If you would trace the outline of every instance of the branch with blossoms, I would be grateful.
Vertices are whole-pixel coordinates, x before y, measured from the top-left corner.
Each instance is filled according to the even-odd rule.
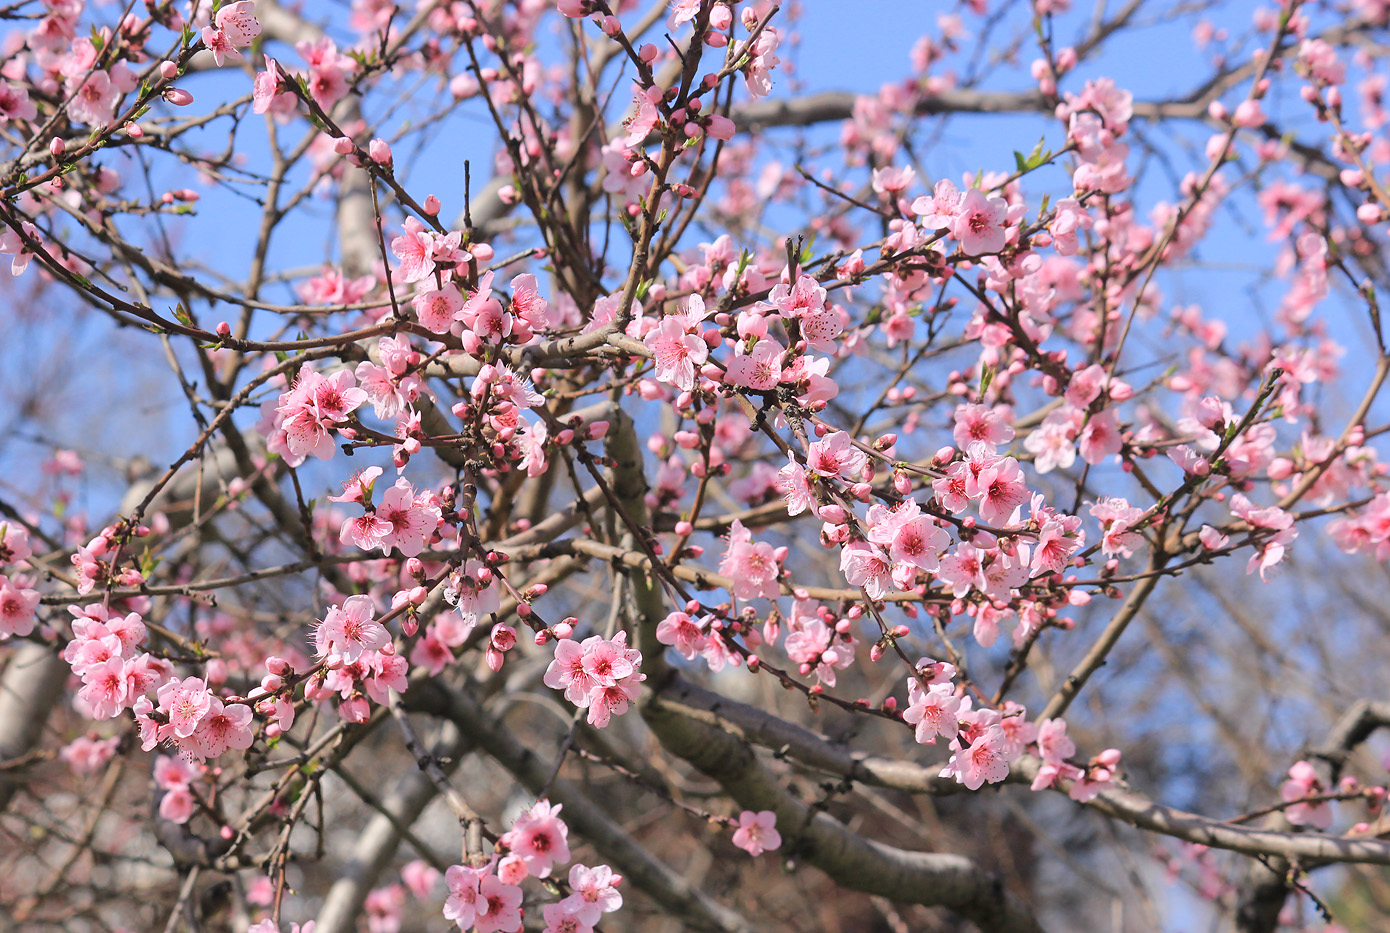
[[[815,73],[819,14],[763,1],[428,3],[410,11],[372,0],[324,11],[196,0],[139,11],[50,2],[13,32],[0,61],[0,252],[11,256],[12,370],[35,374],[14,396],[0,506],[0,831],[14,841],[0,890],[25,887],[18,923],[334,933],[445,921],[463,930],[589,933],[669,921],[709,931],[955,923],[1015,931],[1110,923],[1105,891],[1166,902],[1162,873],[1109,867],[1155,860],[1241,930],[1320,930],[1330,905],[1359,904],[1339,874],[1390,861],[1385,834],[1372,565],[1390,556],[1380,295],[1386,279],[1385,11],[1370,2],[1261,9],[1236,29],[1229,10],[1181,7],[1145,21],[1138,2],[1091,18],[1058,0],[992,10],[976,1],[924,25],[903,72],[868,94],[828,90]],[[1189,91],[1165,96],[1106,54],[1154,29],[1185,63]],[[1005,122],[1036,127],[1016,152],[993,128]],[[1065,850],[1100,868],[1075,875],[1048,853]]]

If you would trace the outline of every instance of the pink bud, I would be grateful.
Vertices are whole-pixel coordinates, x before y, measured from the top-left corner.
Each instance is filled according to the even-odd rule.
[[[1257,100],[1247,99],[1238,105],[1233,116],[1233,122],[1238,126],[1248,128],[1258,127],[1265,122],[1265,117]]]
[[[588,13],[588,4],[587,0],[558,0],[557,5],[558,11],[563,15],[570,18],[582,18]]]
[[[500,671],[504,663],[504,654],[492,647],[488,647],[485,656],[485,661],[487,665],[492,671],[496,672]]]
[[[657,58],[659,54],[658,48],[654,44],[648,43],[641,46],[638,52],[639,58],[643,61],[649,64]]]
[[[731,119],[719,114],[711,114],[708,118],[707,130],[710,136],[716,139],[725,140],[730,140],[736,131],[736,125]]]
[[[221,321],[217,324],[216,333],[222,337],[229,337],[231,334],[231,329],[229,323],[226,321]]]
[[[829,504],[821,506],[816,513],[825,521],[835,524],[844,524],[847,519],[847,514],[844,508],[836,504]]]
[[[424,212],[430,216],[436,216],[439,212],[441,208],[441,203],[438,197],[430,193],[425,199],[422,206]]]
[[[192,94],[184,89],[176,88],[166,88],[162,94],[163,98],[168,102],[176,106],[186,106],[192,103],[194,99]]]
[[[1112,768],[1116,767],[1120,761],[1123,753],[1119,750],[1114,748],[1110,748],[1101,752],[1096,758],[1097,762],[1107,767]]]
[[[59,157],[65,152],[65,143],[63,139],[59,137],[55,137],[50,142],[49,149],[50,154],[55,158]]]
[[[179,66],[174,61],[164,60],[159,66],[159,71],[162,77],[167,80],[173,80],[179,75]]]
[[[478,262],[489,262],[494,258],[495,252],[492,246],[486,243],[478,243],[469,245],[468,250]]]
[[[386,141],[380,138],[373,138],[369,144],[368,151],[370,156],[373,161],[384,167],[390,167],[393,163],[393,158],[390,146]]]
[[[352,153],[355,147],[351,139],[347,137],[339,137],[334,142],[334,151],[340,155],[346,155]]]

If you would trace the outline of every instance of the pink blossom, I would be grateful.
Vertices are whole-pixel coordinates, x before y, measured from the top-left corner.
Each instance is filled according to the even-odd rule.
[[[417,494],[409,481],[402,476],[383,495],[377,514],[390,528],[378,538],[384,554],[394,547],[407,557],[416,556],[422,551],[441,520],[441,510],[434,495],[428,491]]]
[[[829,478],[841,478],[852,482],[857,481],[867,462],[867,455],[855,446],[849,434],[842,431],[829,432],[823,439],[811,443],[807,450],[807,468],[817,475]]]
[[[592,933],[594,927],[590,924],[586,924],[563,901],[544,905],[542,909],[542,916],[546,924],[542,933]]]
[[[355,595],[347,598],[340,607],[333,607],[329,609],[324,619],[315,629],[315,638],[318,656],[325,657],[331,654],[336,655],[348,663],[356,661],[366,651],[378,651],[390,644],[390,637],[386,629],[374,619],[374,608],[370,597],[365,595]]]
[[[982,465],[978,472],[972,471],[966,476],[964,487],[966,495],[977,502],[981,517],[989,524],[999,526],[1007,524],[1014,512],[1028,501],[1029,493],[1017,461],[1011,457],[979,461]]]
[[[954,227],[956,219],[960,212],[962,198],[958,189],[951,181],[942,179],[935,184],[932,195],[918,197],[911,206],[913,213],[920,215],[921,226],[928,230],[950,229]]]
[[[771,91],[771,80],[770,73],[781,62],[774,53],[781,39],[777,28],[768,26],[760,33],[751,50],[752,55],[744,69],[745,85],[751,96],[755,98],[768,96]]]
[[[219,8],[214,19],[216,28],[224,33],[231,44],[237,48],[246,48],[261,34],[261,25],[254,15],[255,3],[251,0],[236,0],[236,2],[228,3]]]
[[[41,598],[39,591],[20,586],[3,575],[0,575],[0,641],[16,636],[27,636],[33,632],[36,619],[36,610]]]
[[[193,737],[196,747],[204,758],[216,758],[230,749],[244,750],[250,747],[253,741],[253,714],[251,708],[244,704],[225,704],[213,697],[208,713],[202,719]]]
[[[1007,212],[1007,203],[1000,197],[988,197],[977,188],[971,188],[965,194],[952,227],[953,234],[960,242],[962,251],[968,255],[977,256],[1001,251],[1006,243],[1005,217]]]
[[[425,899],[429,897],[435,886],[442,876],[440,872],[423,859],[414,859],[401,868],[401,878],[408,889],[419,899]]]
[[[399,270],[405,283],[414,283],[427,278],[435,272],[436,266],[434,258],[434,234],[428,231],[418,219],[409,216],[404,223],[404,233],[392,239],[390,244],[392,251],[400,261]]]
[[[1066,734],[1067,724],[1063,719],[1043,719],[1038,725],[1038,732],[1036,740],[1041,757],[1047,762],[1059,764],[1076,754],[1075,744]]]
[[[958,406],[954,415],[955,425],[953,432],[953,438],[958,448],[965,449],[973,442],[983,442],[992,453],[998,445],[1006,443],[1014,438],[1015,432],[999,410],[983,404],[963,404]]]
[[[798,515],[812,507],[815,501],[808,482],[805,471],[789,452],[789,463],[778,472],[775,484],[787,504],[788,514],[792,516]]]
[[[870,598],[879,599],[892,590],[892,563],[882,549],[875,545],[864,542],[852,542],[841,550],[841,569],[851,586],[863,587]]]
[[[464,302],[462,294],[456,285],[450,283],[439,289],[427,289],[416,294],[412,299],[412,305],[420,322],[433,333],[442,334],[448,333],[455,323],[457,313],[463,308]]]
[[[480,914],[485,914],[488,908],[487,900],[480,893],[480,882],[484,873],[476,869],[455,865],[446,870],[444,877],[449,892],[444,905],[443,914],[445,918],[456,922],[460,930],[467,930],[471,928]]]
[[[631,148],[643,145],[647,137],[656,128],[661,116],[660,112],[643,91],[639,90],[634,93],[635,112],[625,120],[627,135],[621,140],[624,147]]]
[[[161,818],[176,824],[186,823],[196,811],[197,802],[188,785],[182,784],[169,788],[161,798],[158,811]]]
[[[474,922],[476,933],[513,933],[522,929],[520,904],[524,895],[519,887],[505,884],[495,875],[483,875],[478,884],[478,899],[480,908]]]
[[[1095,465],[1101,463],[1106,457],[1121,452],[1122,440],[1117,416],[1113,410],[1107,410],[1090,416],[1078,439],[1078,444],[1082,457],[1088,464]]]
[[[120,657],[114,656],[85,668],[82,674],[83,686],[78,695],[87,705],[91,718],[99,720],[114,718],[124,709],[127,699],[127,684],[124,671],[125,663]]]
[[[776,815],[773,811],[765,810],[756,812],[745,810],[739,816],[739,828],[734,832],[732,842],[738,847],[757,857],[765,852],[779,848],[782,840],[776,828]]]
[[[959,728],[955,713],[962,702],[949,683],[933,685],[925,691],[916,677],[908,677],[908,706],[903,713],[903,720],[915,726],[914,734],[917,742],[924,744],[935,744],[938,735],[951,741],[955,738]]]
[[[656,636],[659,643],[675,647],[685,659],[692,660],[705,646],[706,638],[699,625],[695,623],[687,613],[679,611],[673,611],[657,627]]]
[[[208,714],[214,698],[201,678],[178,679],[174,678],[157,690],[160,711],[166,713],[173,736],[182,739],[192,736],[203,718]]]
[[[689,391],[694,388],[698,368],[708,359],[708,346],[700,336],[687,332],[685,322],[678,316],[664,318],[644,339],[644,343],[652,352],[656,367],[655,374],[657,379],[683,391]]]
[[[72,121],[96,127],[104,126],[111,121],[117,103],[121,96],[121,91],[112,82],[108,72],[98,69],[93,71],[83,80],[78,77],[68,79],[66,91],[72,97],[67,112]]]
[[[1280,790],[1281,799],[1290,802],[1325,793],[1325,789],[1313,765],[1305,760],[1300,760],[1289,768],[1289,779],[1282,784]],[[1285,814],[1291,824],[1308,825],[1320,830],[1326,830],[1331,826],[1333,815],[1330,802],[1323,801],[1314,803],[1297,803],[1285,809]]]
[[[522,860],[531,874],[539,878],[549,877],[554,864],[568,862],[570,857],[567,841],[568,829],[558,815],[562,808],[559,804],[552,806],[547,800],[540,800],[515,821],[511,830],[503,834],[500,841]]]
[[[731,591],[735,597],[742,599],[766,598],[775,599],[780,593],[778,582],[781,571],[780,562],[771,544],[753,542],[751,533],[736,518],[730,527],[729,543],[719,567],[719,572],[732,578]]]
[[[24,527],[10,521],[0,521],[0,564],[11,563],[27,560],[32,554],[32,549],[29,544],[28,533]]]
[[[568,880],[573,893],[560,902],[571,914],[579,918],[580,922],[591,927],[598,923],[603,913],[613,912],[622,907],[623,899],[618,887],[622,880],[621,876],[614,874],[608,865],[599,865],[592,868],[577,863],[569,869]]]
[[[976,790],[985,783],[997,783],[1005,780],[1009,771],[1008,761],[1004,753],[1006,739],[1004,731],[998,724],[985,728],[969,746],[955,752],[941,773],[943,777],[952,777],[971,790]]]
[[[59,758],[66,762],[75,774],[89,774],[101,769],[113,758],[121,740],[121,736],[115,736],[105,739],[98,739],[95,733],[81,736],[64,746],[59,753]]]

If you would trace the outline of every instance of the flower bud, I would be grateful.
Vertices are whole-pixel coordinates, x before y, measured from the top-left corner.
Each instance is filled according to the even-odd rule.
[[[393,157],[391,149],[388,143],[384,140],[380,138],[375,138],[370,141],[368,149],[369,154],[372,160],[383,167],[391,167],[393,163]]]

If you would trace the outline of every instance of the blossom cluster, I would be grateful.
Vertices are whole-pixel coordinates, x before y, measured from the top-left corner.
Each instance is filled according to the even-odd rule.
[[[562,808],[542,799],[516,819],[511,829],[498,839],[499,850],[508,853],[480,867],[453,865],[444,874],[449,892],[443,908],[444,917],[455,922],[461,930],[475,929],[476,933],[513,933],[522,929],[522,881],[527,877],[548,878],[557,864],[569,862],[568,828],[558,814]],[[545,933],[592,933],[604,914],[620,909],[624,900],[618,889],[624,879],[605,865],[590,867],[576,863],[569,867],[565,898],[542,907]]]
[[[598,729],[607,726],[613,716],[624,714],[637,696],[638,686],[647,676],[639,670],[643,657],[639,650],[627,647],[627,632],[619,631],[611,640],[595,634],[578,643],[572,638],[562,638],[556,641],[554,658],[548,666],[543,679],[546,686],[563,692],[565,699],[580,709],[588,709],[587,721]]]

